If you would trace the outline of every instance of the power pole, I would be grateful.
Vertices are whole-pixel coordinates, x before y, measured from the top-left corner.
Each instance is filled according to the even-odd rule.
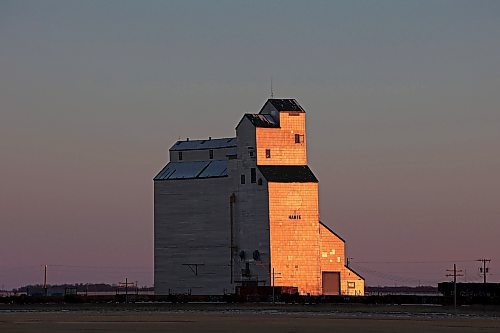
[[[480,272],[483,276],[483,283],[486,284],[487,280],[487,275],[489,272],[489,268],[485,265],[487,265],[487,263],[491,262],[491,259],[486,259],[482,258],[484,259],[479,259],[476,261],[482,262],[484,266],[480,267]]]
[[[44,292],[45,296],[48,296],[47,278],[47,265],[44,265],[44,285],[43,283]]]
[[[462,272],[462,270],[457,270],[456,268],[456,264],[453,265],[453,270],[447,270],[447,272],[453,272],[452,274],[448,274],[445,276],[449,277],[453,276],[454,290],[454,305],[455,311],[457,308],[457,277],[463,276],[463,274],[458,274]]]
[[[272,302],[274,305],[275,301],[275,279],[277,278],[281,278],[281,272],[275,272],[274,266],[272,269],[272,275],[271,279],[272,287]]]
[[[128,287],[134,285],[134,283],[132,282],[128,282],[128,278],[125,278],[125,282],[121,282],[120,281],[119,286],[124,286],[125,290],[125,302],[127,305],[128,301]]]
[[[350,265],[352,261],[354,258],[350,257],[346,257],[346,267],[350,267]]]
[[[274,305],[275,301],[275,270],[273,266],[272,271],[272,302]]]

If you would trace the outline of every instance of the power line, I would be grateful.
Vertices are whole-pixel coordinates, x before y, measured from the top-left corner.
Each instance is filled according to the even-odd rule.
[[[459,263],[474,262],[478,260],[446,260],[418,261],[358,261],[354,262],[351,257],[351,263],[362,264],[431,264],[436,263],[434,264],[445,263],[454,263],[461,262]]]
[[[424,283],[435,284],[439,281],[436,280],[424,279],[419,279],[406,277],[394,274],[390,274],[389,272],[382,272],[367,268],[362,266],[357,264],[359,263],[355,263],[356,269],[360,269],[363,273],[367,273],[387,281],[389,281],[401,283],[415,283],[420,284],[420,282],[424,281]]]
[[[85,265],[77,265],[57,264],[48,264],[48,266],[53,267],[66,267],[83,268],[87,268],[106,269],[129,269],[133,268],[148,269],[151,267],[149,266],[105,266]]]

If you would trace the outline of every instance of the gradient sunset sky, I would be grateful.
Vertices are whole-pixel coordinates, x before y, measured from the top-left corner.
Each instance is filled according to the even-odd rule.
[[[467,281],[479,281],[477,258],[492,258],[490,279],[500,282],[500,1],[62,1],[0,1],[0,287],[13,288],[28,283],[42,283],[42,265],[49,264],[49,283],[74,282],[118,282],[127,277],[144,285],[153,285],[153,178],[168,160],[167,150],[177,139],[233,136],[236,125],[244,113],[257,113],[269,95],[271,76],[277,98],[296,98],[307,112],[309,163],[320,181],[320,211],[322,221],[344,237],[354,268],[365,276],[367,285],[434,284],[445,279],[445,273],[455,263],[467,272]]]

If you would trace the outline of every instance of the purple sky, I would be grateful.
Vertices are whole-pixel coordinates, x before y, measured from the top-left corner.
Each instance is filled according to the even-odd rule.
[[[42,281],[42,265],[49,264],[49,282],[117,282],[126,278],[151,286],[153,257],[152,178],[167,161],[167,150],[179,137],[202,138],[234,135],[234,128],[244,112],[257,112],[269,95],[269,81],[272,76],[277,97],[297,98],[308,113],[309,162],[320,180],[320,218],[345,238],[353,267],[366,277],[368,285],[435,284],[455,262],[467,272],[467,281],[479,280],[477,258],[492,258],[490,280],[500,281],[500,7],[499,1],[347,1],[343,2],[317,1],[220,1],[214,2],[196,1],[5,1],[0,2],[0,287],[11,288]]]

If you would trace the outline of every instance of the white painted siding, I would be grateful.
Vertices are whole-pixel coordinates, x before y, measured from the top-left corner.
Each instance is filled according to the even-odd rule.
[[[334,249],[343,263],[343,242],[327,233],[320,234],[318,206],[318,188],[316,183],[305,183],[268,182],[260,173],[257,165],[307,165],[307,155],[305,113],[278,112],[270,103],[266,103],[261,112],[271,114],[280,122],[281,128],[256,128],[245,115],[236,128],[236,147],[213,149],[213,160],[226,160],[228,154],[237,153],[237,159],[227,160],[227,177],[195,179],[156,180],[154,184],[155,268],[155,294],[190,293],[196,295],[210,295],[234,292],[234,286],[256,281],[260,285],[271,285],[271,263],[282,279],[275,284],[298,286],[301,293],[321,294],[321,271],[332,270],[341,272],[343,287],[351,280],[357,283],[356,292],[363,293],[364,281],[339,262],[330,264],[329,256],[321,257],[320,249]],[[209,161],[209,149],[182,150],[183,159],[179,161],[179,151],[170,151],[170,162]],[[303,135],[303,140],[296,144],[295,134]],[[271,157],[266,158],[265,149],[271,149]],[[255,170],[255,183],[251,181],[252,168]],[[248,264],[249,274],[241,274]],[[289,218],[300,213],[300,220]],[[255,259],[253,253],[259,251],[260,258]],[[241,180],[243,174],[245,179],[244,185]],[[178,163],[186,168],[188,164]]]
[[[210,160],[209,155],[210,149],[202,149],[200,150],[173,151],[169,151],[170,162],[200,161]],[[227,155],[235,152],[235,148],[219,148],[217,149],[213,149],[213,160],[220,160],[227,159]],[[182,160],[179,160],[179,152],[182,152]]]
[[[229,177],[217,178],[156,181],[154,186],[155,196],[155,290],[156,294],[181,293],[188,293],[204,295],[220,294],[231,289],[230,278],[230,246],[229,191],[231,187]],[[200,264],[197,276],[186,264]]]
[[[256,155],[255,138],[256,132],[255,128],[247,118],[244,118],[236,129],[237,137],[238,160],[235,161],[236,167],[234,171],[233,183],[235,188],[236,201],[235,205],[236,221],[236,238],[235,275],[239,281],[259,281],[259,285],[270,285],[270,254],[269,231],[269,212],[267,183],[258,170],[256,164]],[[250,272],[250,277],[242,277],[241,270],[245,268],[247,262],[249,264]],[[256,183],[251,183],[251,169],[256,168]],[[253,253],[256,249],[260,254],[260,260],[253,260]],[[245,259],[241,260],[238,253],[245,251]],[[241,184],[241,175],[245,174],[245,184]],[[249,154],[250,150],[254,152],[253,157]],[[259,186],[259,178],[263,183]]]

